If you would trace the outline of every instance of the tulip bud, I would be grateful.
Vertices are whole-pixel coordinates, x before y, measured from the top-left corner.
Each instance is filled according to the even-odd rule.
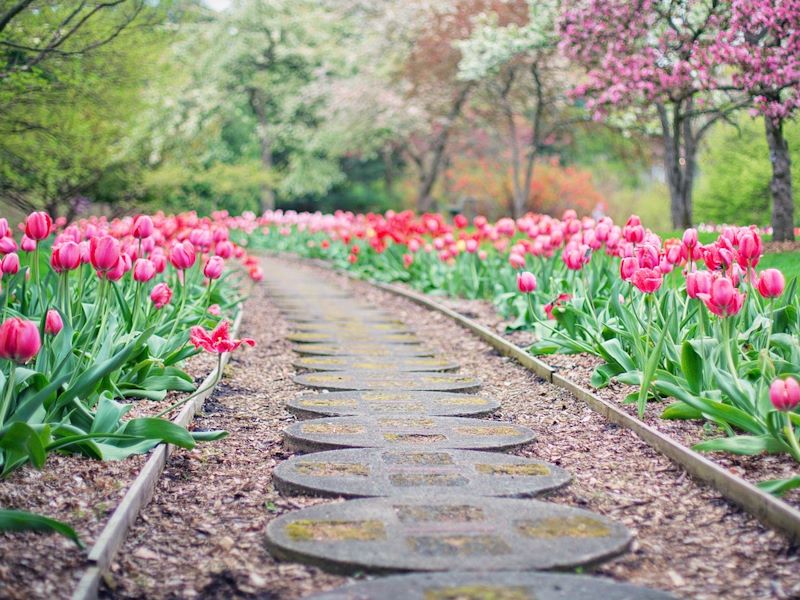
[[[50,234],[52,226],[52,219],[46,212],[38,211],[28,215],[25,222],[25,235],[36,241],[46,239]]]
[[[689,228],[684,232],[682,240],[683,244],[686,248],[690,250],[697,246],[698,240],[698,234],[697,230],[693,228]]]
[[[222,240],[216,243],[215,250],[215,254],[225,259],[230,258],[233,254],[234,250],[234,246],[230,241],[226,240]],[[324,241],[327,242],[327,240]]]
[[[104,236],[92,238],[90,242],[90,261],[93,267],[99,272],[104,272],[115,268],[119,262],[120,254],[120,246],[118,240],[108,235],[102,235]]]
[[[509,262],[512,267],[516,269],[521,269],[525,267],[526,263],[525,257],[513,251],[509,256]]]
[[[23,251],[28,253],[32,252],[36,249],[37,245],[36,241],[26,235],[23,235],[20,242],[20,246]]]
[[[621,278],[625,281],[630,281],[635,272],[639,269],[639,262],[637,258],[633,257],[627,257],[622,259],[620,266],[620,274]]]
[[[0,254],[6,254],[17,250],[17,245],[13,237],[0,237]]]
[[[26,363],[37,354],[41,346],[41,341],[38,326],[33,322],[14,317],[0,324],[0,357],[22,364]]]
[[[780,270],[774,268],[770,268],[760,272],[757,282],[757,288],[760,294],[765,298],[776,298],[781,296],[785,288],[785,280],[784,276]]]
[[[160,283],[155,285],[150,295],[151,300],[156,308],[159,309],[166,305],[170,302],[172,295],[172,291],[166,283]]]
[[[172,265],[179,270],[185,270],[190,268],[195,264],[196,256],[194,245],[190,241],[185,241],[181,243],[175,243],[171,246],[169,259]]]
[[[789,412],[795,409],[800,403],[800,385],[797,380],[790,376],[784,380],[776,379],[771,385],[769,391],[770,400],[776,410],[784,412]]]
[[[20,266],[20,262],[19,257],[16,253],[11,253],[3,257],[1,265],[3,275],[4,274],[16,274],[19,270]]]
[[[140,283],[149,282],[156,274],[156,268],[151,260],[144,258],[138,258],[134,264],[133,271],[133,279]]]
[[[46,315],[45,326],[45,333],[52,335],[57,335],[63,328],[63,321],[59,312],[54,309],[49,309]]]
[[[517,275],[517,282],[518,290],[523,293],[530,293],[536,290],[537,284],[535,276],[531,273],[527,271],[523,271]]]
[[[146,215],[139,215],[134,220],[131,232],[134,238],[141,239],[150,237],[153,233],[154,227],[152,219]]]
[[[207,261],[203,271],[205,276],[211,280],[219,278],[222,274],[224,266],[224,260],[218,256],[212,256]]]

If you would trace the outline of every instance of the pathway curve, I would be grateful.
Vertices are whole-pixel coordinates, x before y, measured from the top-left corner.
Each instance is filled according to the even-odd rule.
[[[274,476],[284,490],[330,495],[367,496],[361,499],[306,508],[282,515],[267,526],[267,545],[276,557],[313,564],[341,573],[375,572],[446,571],[447,579],[388,579],[341,590],[325,597],[385,598],[403,591],[420,598],[534,598],[548,598],[540,592],[551,582],[553,598],[574,585],[570,598],[593,596],[636,598],[670,598],[666,593],[616,584],[589,576],[565,576],[561,585],[557,576],[524,575],[514,571],[565,570],[595,565],[627,551],[633,536],[624,525],[592,512],[559,504],[503,496],[529,496],[567,484],[570,476],[562,469],[542,461],[461,449],[504,450],[531,442],[536,432],[511,422],[439,415],[435,408],[427,409],[424,392],[476,392],[482,382],[468,373],[452,372],[459,366],[444,356],[410,359],[405,351],[395,358],[393,350],[409,346],[424,349],[424,340],[389,314],[306,274],[276,263],[267,276],[275,301],[289,319],[297,319],[290,340],[298,344],[297,353],[317,356],[314,361],[299,359],[294,365],[308,371],[293,378],[298,384],[321,391],[315,405],[325,407],[327,416],[297,422],[284,430],[285,440],[293,450],[310,452],[332,448],[348,448],[297,457],[279,466]],[[451,395],[447,398],[457,405],[461,396]],[[329,391],[344,392],[328,399]],[[476,399],[464,395],[468,406]]]

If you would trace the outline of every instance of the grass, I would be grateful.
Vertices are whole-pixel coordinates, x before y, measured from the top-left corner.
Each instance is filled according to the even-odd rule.
[[[785,253],[768,254],[764,255],[759,263],[758,268],[760,270],[768,268],[776,268],[782,271],[786,277],[787,281],[795,277],[800,276],[800,252],[783,252]]]

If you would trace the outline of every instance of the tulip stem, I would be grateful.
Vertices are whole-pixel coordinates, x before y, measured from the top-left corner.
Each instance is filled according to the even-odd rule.
[[[791,449],[791,454],[796,461],[800,462],[800,445],[794,431],[794,428],[791,419],[790,412],[785,413],[786,424],[784,429]]]
[[[1,429],[5,421],[6,412],[8,411],[15,386],[16,372],[16,365],[12,360],[10,363],[10,371],[7,379],[2,401],[0,405],[0,427]]]
[[[187,397],[176,402],[154,416],[156,418],[160,418],[187,403],[199,395],[213,388],[219,382],[222,377],[222,358],[224,353],[219,353],[218,357],[218,361],[214,378],[209,384],[196,390]]]

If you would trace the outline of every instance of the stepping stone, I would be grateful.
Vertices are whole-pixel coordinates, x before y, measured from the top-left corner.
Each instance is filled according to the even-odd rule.
[[[291,328],[295,331],[305,331],[319,333],[332,334],[342,332],[346,334],[362,333],[367,334],[373,332],[377,332],[381,334],[388,333],[413,333],[406,327],[402,325],[382,323],[367,323],[354,321],[348,322],[333,322],[325,320],[316,322],[298,323]]]
[[[303,421],[291,424],[283,430],[285,441],[290,447],[299,451],[310,452],[343,448],[384,448],[427,451],[437,449],[466,449],[505,450],[526,444],[536,439],[532,429],[511,423],[456,417],[411,417],[404,415],[388,415],[384,417],[330,417]]]
[[[312,596],[307,600],[382,600],[391,599],[416,600],[576,600],[591,599],[614,600],[675,600],[674,596],[665,592],[613,581],[608,579],[583,575],[513,572],[502,572],[488,573],[449,572],[445,573],[425,573],[409,575],[397,575],[353,584],[328,592]]]
[[[330,322],[333,323],[372,323],[402,326],[402,322],[385,315],[374,313],[376,314],[363,313],[359,311],[350,310],[350,311],[323,313],[304,311],[282,311],[283,317],[290,321],[300,323]]]
[[[355,390],[408,390],[431,391],[454,391],[478,389],[481,385],[481,380],[467,375],[448,373],[437,373],[433,374],[419,373],[393,373],[377,374],[360,371],[342,371],[340,372],[318,372],[301,374],[293,377],[295,383],[308,387],[322,389]]]
[[[410,494],[416,496],[426,493],[456,493],[468,496],[530,496],[553,490],[566,485],[570,480],[569,474],[559,467],[540,461],[499,453],[460,450],[406,451],[379,449],[344,449],[296,456],[280,464],[273,472],[275,487],[284,493],[347,497],[392,496]]]
[[[570,569],[600,563],[625,551],[633,537],[624,526],[592,512],[557,504],[527,499],[470,498],[461,496],[424,495],[365,499],[318,505],[282,515],[267,526],[267,544],[271,552],[279,558],[313,564],[332,571],[350,573],[358,571],[380,572],[460,570],[469,571]]]
[[[298,358],[291,364],[298,368],[320,371],[374,371],[383,372],[387,371],[406,372],[430,372],[453,371],[459,369],[459,364],[442,358],[426,357],[411,357],[407,358],[385,357],[346,357],[315,356]]]
[[[346,391],[315,394],[304,394],[287,402],[285,407],[300,418],[316,418],[322,416],[369,416],[395,414],[414,416],[481,416],[490,414],[499,408],[499,402],[477,395],[437,392],[383,391]]]
[[[433,356],[435,352],[422,346],[407,344],[385,344],[372,341],[368,342],[308,343],[296,344],[291,348],[296,353],[304,355],[378,357]]]
[[[402,344],[416,344],[420,343],[419,337],[412,333],[383,333],[371,331],[354,332],[350,333],[345,331],[329,332],[304,332],[300,331],[291,333],[286,337],[289,341],[308,343],[338,343],[336,342],[363,343]]]

